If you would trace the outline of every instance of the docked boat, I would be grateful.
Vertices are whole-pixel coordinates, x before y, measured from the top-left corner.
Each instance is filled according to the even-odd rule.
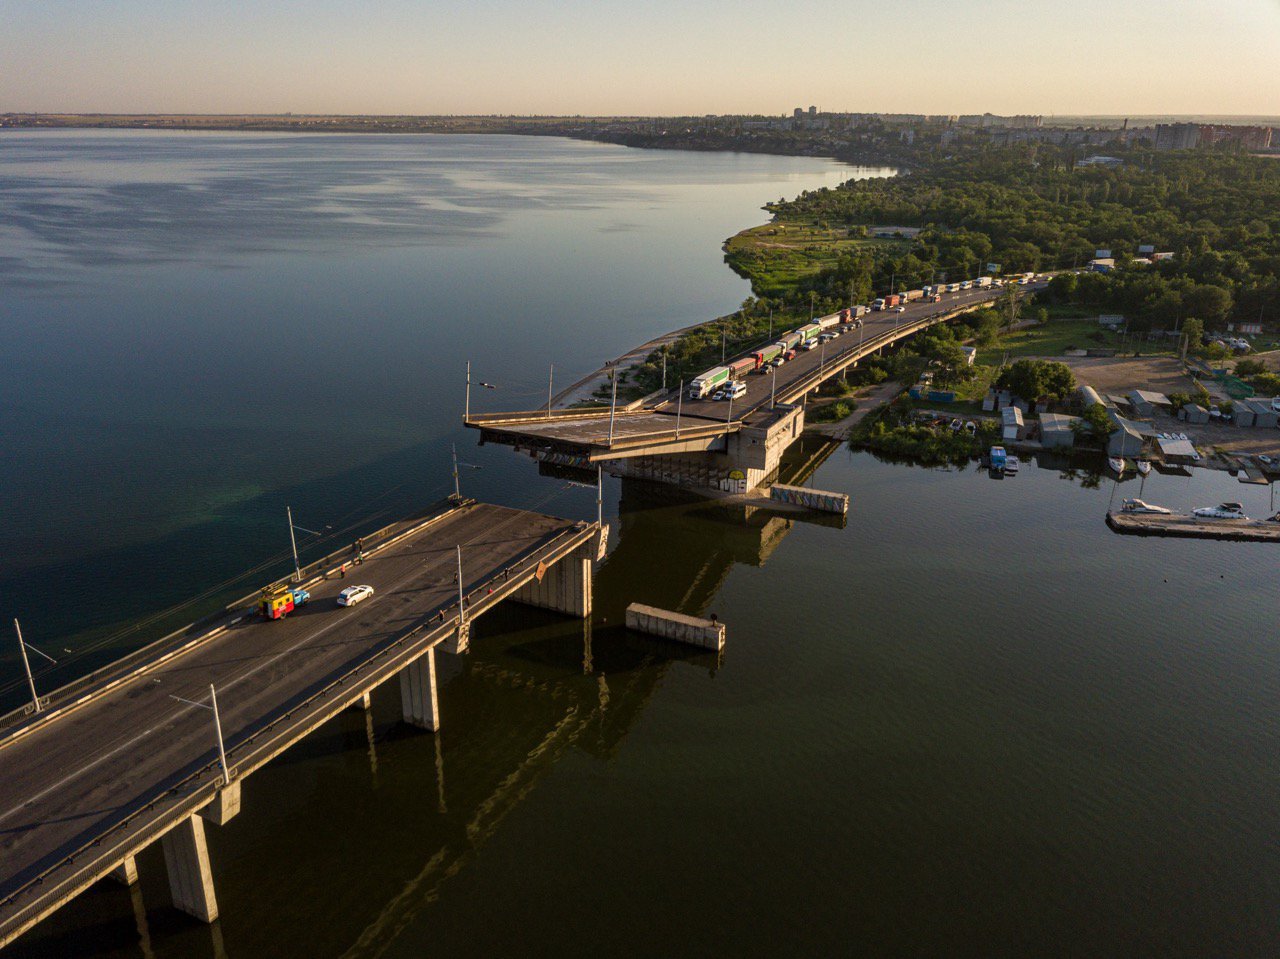
[[[1194,510],[1193,515],[1199,518],[1216,519],[1232,519],[1243,520],[1248,519],[1243,510],[1242,504],[1234,502],[1224,502],[1215,507],[1202,507]]]
[[[1019,471],[1020,463],[1018,457],[1009,454],[1006,458],[1003,470],[1005,474],[1015,474]]]
[[[1136,464],[1137,471],[1143,476],[1149,475],[1152,469],[1150,461],[1139,459]]]
[[[1119,457],[1108,457],[1107,463],[1109,468],[1117,475],[1123,475],[1126,467],[1125,460]]]
[[[1139,514],[1171,515],[1171,510],[1158,506],[1152,504],[1148,504],[1141,500],[1136,499],[1124,499],[1122,502],[1121,511],[1125,513]]]
[[[992,446],[989,454],[990,468],[994,470],[1003,470],[1006,464],[1007,456],[1005,448],[1001,446]]]

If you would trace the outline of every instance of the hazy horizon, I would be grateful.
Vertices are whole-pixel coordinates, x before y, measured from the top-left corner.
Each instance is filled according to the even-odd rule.
[[[129,0],[93,7],[64,0],[35,5],[0,0],[7,27],[0,37],[0,111],[62,113],[663,116],[784,112],[812,104],[831,112],[983,113],[1096,117],[1153,116],[1269,116],[1280,102],[1280,2],[1273,0],[1170,1],[1160,6],[1130,0],[1081,0],[1066,11],[1058,4],[996,0],[981,5],[905,0],[888,9],[869,0],[815,0],[783,11],[767,4],[714,2],[694,8],[667,0],[639,6],[614,2],[519,3],[502,0],[456,7],[429,0],[377,0],[357,7],[332,0],[312,0],[302,9],[253,9],[224,0],[199,3]]]

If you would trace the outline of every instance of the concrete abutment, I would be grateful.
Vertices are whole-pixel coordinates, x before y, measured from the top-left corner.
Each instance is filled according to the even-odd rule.
[[[439,730],[438,687],[434,647],[430,647],[424,654],[401,669],[399,676],[403,719],[408,724],[434,732]]]
[[[582,618],[590,617],[592,609],[592,586],[593,564],[598,547],[594,540],[576,549],[563,559],[553,565],[539,569],[539,575],[515,592],[511,599],[517,602]]]

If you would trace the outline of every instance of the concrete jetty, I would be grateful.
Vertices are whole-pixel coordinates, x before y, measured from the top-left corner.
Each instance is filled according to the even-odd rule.
[[[725,624],[713,620],[700,618],[637,603],[631,603],[625,613],[626,628],[663,638],[716,651],[723,650],[726,633]]]

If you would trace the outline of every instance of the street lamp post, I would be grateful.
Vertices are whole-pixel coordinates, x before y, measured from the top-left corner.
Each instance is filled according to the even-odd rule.
[[[292,520],[291,507],[287,505],[286,509],[290,535],[293,560],[295,565],[295,581],[300,582],[302,578],[296,542],[296,537]]]
[[[18,619],[14,618],[14,624],[23,664],[35,712],[39,713],[41,708],[27,654],[27,645],[23,639]]]
[[[456,548],[457,566],[459,621],[460,626],[465,624],[464,594],[463,590],[462,567],[461,548],[459,544]]]
[[[469,420],[469,403],[471,383],[471,362],[468,360],[466,364],[466,380],[464,410],[464,421]]]
[[[614,432],[614,427],[616,404],[617,382],[617,371],[615,366],[611,371],[612,388],[609,427],[608,444],[612,447]]]
[[[458,464],[456,454],[456,444],[451,444],[452,458],[452,475],[454,486],[454,497],[461,500]]]
[[[170,698],[188,705],[212,711],[214,720],[215,732],[223,785],[230,786],[230,776],[216,695],[215,685],[210,684],[211,706],[178,696],[170,694]]]
[[[682,378],[678,387],[676,423],[675,426],[675,439],[679,438],[681,416],[683,395],[684,395],[683,380]]]

